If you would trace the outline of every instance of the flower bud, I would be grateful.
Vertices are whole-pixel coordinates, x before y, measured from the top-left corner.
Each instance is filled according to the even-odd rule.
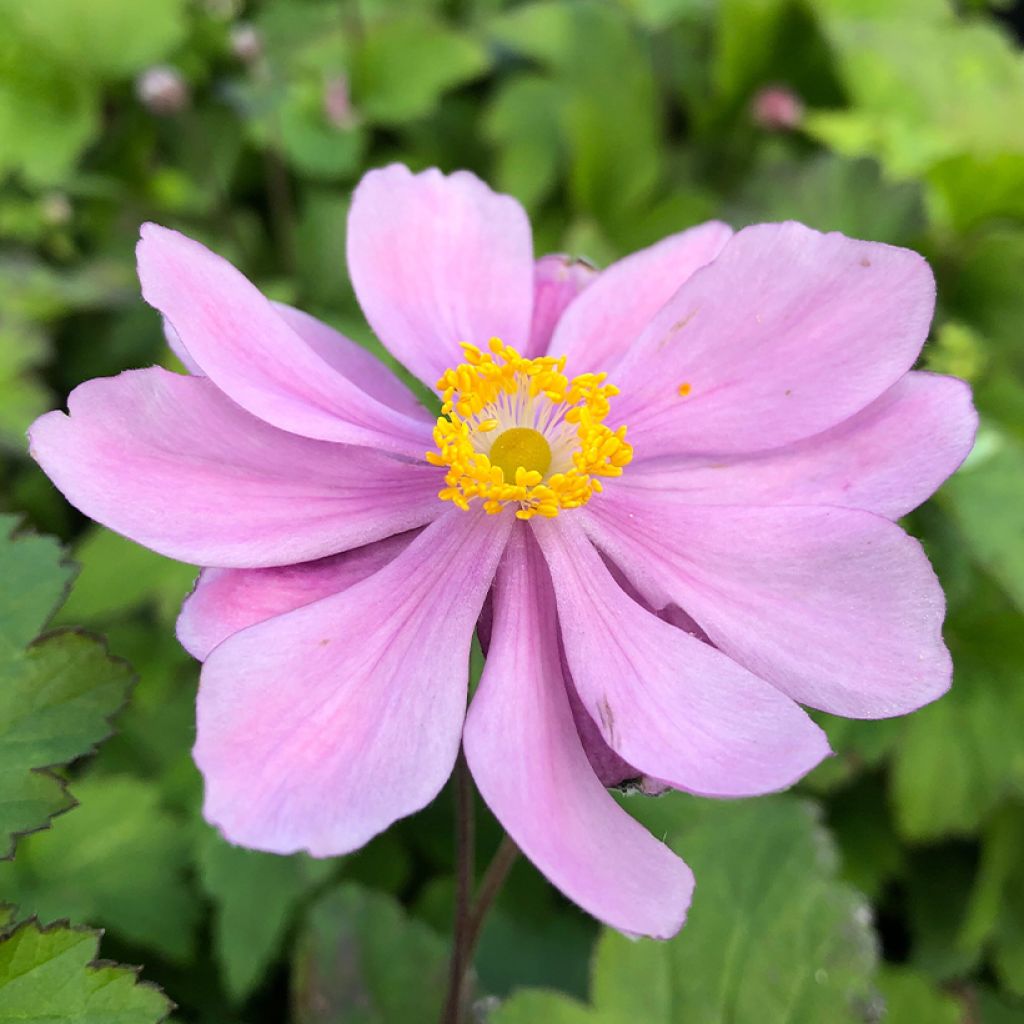
[[[351,102],[348,77],[344,73],[330,78],[325,84],[323,97],[324,111],[326,118],[330,124],[339,129],[350,129],[358,122],[357,114]]]
[[[767,131],[787,131],[799,127],[804,113],[804,104],[797,94],[786,86],[773,85],[762,88],[754,96],[751,105],[751,115],[756,124]]]
[[[153,114],[160,116],[166,116],[180,113],[188,106],[190,97],[188,85],[179,71],[173,67],[160,65],[148,68],[136,79],[135,88],[137,97],[142,105]]]
[[[231,28],[229,40],[232,54],[239,60],[247,64],[255,63],[263,54],[263,41],[261,35],[254,25],[242,21]]]

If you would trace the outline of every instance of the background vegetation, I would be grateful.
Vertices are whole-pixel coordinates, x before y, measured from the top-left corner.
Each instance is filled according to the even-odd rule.
[[[839,753],[792,794],[722,805],[674,796],[625,804],[688,858],[700,880],[690,925],[671,943],[633,942],[600,930],[521,862],[487,927],[478,959],[478,1017],[496,1024],[830,1024],[886,1020],[893,1024],[1021,1024],[1024,1008],[1024,69],[1011,11],[933,0],[570,0],[519,4],[493,0],[271,0],[242,8],[232,0],[0,0],[0,786],[0,855],[0,901],[13,905],[0,947],[0,1019],[150,1023],[168,1010],[163,996],[120,967],[89,968],[102,929],[101,955],[143,968],[178,1006],[173,1019],[218,1024],[427,1024],[438,1017],[452,899],[452,825],[449,795],[348,858],[325,862],[253,854],[228,847],[199,817],[200,780],[190,758],[197,667],[175,644],[173,618],[196,570],[157,557],[78,518],[25,456],[24,427],[82,379],[172,359],[133,276],[138,224],[152,218],[200,238],[240,266],[270,294],[316,313],[372,347],[343,268],[347,195],[364,169],[389,161],[471,168],[527,205],[541,251],[567,251],[602,263],[709,216],[741,223],[786,218],[921,250],[939,277],[939,310],[923,365],[970,379],[984,420],[975,453],[961,472],[906,525],[923,540],[949,594],[948,639],[958,667],[951,695],[904,721],[826,723]],[[478,859],[494,850],[498,830],[481,806]],[[133,672],[75,626],[102,634],[139,677],[126,705]],[[63,607],[50,617],[74,574],[57,542],[29,532],[58,536],[80,569]]]

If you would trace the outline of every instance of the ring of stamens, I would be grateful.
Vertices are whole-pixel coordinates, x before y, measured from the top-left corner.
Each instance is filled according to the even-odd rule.
[[[603,424],[618,389],[606,382],[606,373],[587,373],[569,379],[564,373],[565,356],[526,358],[497,338],[491,338],[487,352],[471,344],[462,344],[466,362],[445,371],[437,385],[442,395],[442,413],[433,432],[437,450],[426,453],[427,462],[448,469],[439,497],[467,511],[473,501],[481,501],[487,514],[496,514],[509,504],[518,505],[516,517],[527,520],[537,514],[552,519],[562,510],[580,507],[602,489],[601,478],[619,476],[632,458],[632,448],[625,442],[626,426],[613,430]]]

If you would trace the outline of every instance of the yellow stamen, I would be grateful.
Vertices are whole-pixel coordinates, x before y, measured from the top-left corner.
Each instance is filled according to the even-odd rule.
[[[433,434],[438,450],[426,453],[428,463],[448,468],[439,497],[465,510],[478,499],[487,513],[496,514],[509,504],[517,505],[516,517],[527,520],[536,514],[553,519],[563,509],[580,507],[601,490],[601,477],[618,477],[632,458],[632,449],[625,441],[626,427],[613,430],[603,424],[618,389],[605,382],[607,375],[590,373],[571,378],[564,375],[565,357],[525,358],[495,337],[485,351],[464,343],[465,362],[447,371],[438,382],[444,404]]]

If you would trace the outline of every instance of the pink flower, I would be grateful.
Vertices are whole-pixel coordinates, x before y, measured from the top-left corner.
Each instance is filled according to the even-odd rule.
[[[364,350],[305,314],[269,302],[232,266],[185,236],[149,224],[137,251],[144,297],[168,320],[191,377],[152,368],[86,383],[30,430],[33,454],[70,501],[96,520],[170,557],[207,566],[182,611],[178,636],[203,664],[195,756],[206,780],[205,815],[235,843],[281,853],[344,854],[433,799],[448,778],[461,741],[482,796],[521,848],[561,891],[602,921],[628,932],[668,937],[681,926],[694,884],[688,867],[619,808],[604,786],[630,781],[718,797],[748,796],[788,787],[829,753],[825,737],[799,704],[864,719],[902,714],[938,697],[949,687],[950,662],[940,634],[944,597],[920,546],[893,522],[932,493],[969,451],[976,423],[967,386],[955,379],[910,371],[928,331],[935,296],[931,271],[916,253],[785,223],[731,230],[712,222],[672,236],[598,273],[558,256],[535,260],[524,210],[468,173],[415,175],[394,165],[368,174],[355,192],[348,231],[349,270],[368,322],[396,358],[443,395],[447,415],[435,420]],[[466,715],[468,653],[477,622],[488,649],[482,680]]]

